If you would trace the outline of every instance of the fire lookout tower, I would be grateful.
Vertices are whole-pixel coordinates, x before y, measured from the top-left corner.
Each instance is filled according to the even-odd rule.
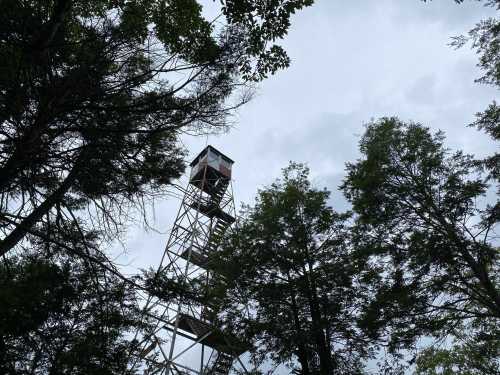
[[[191,172],[188,185],[184,192],[184,196],[162,258],[155,277],[174,280],[180,285],[201,289],[203,295],[207,297],[193,304],[188,298],[178,297],[168,304],[155,297],[148,297],[144,310],[146,315],[155,322],[153,330],[142,336],[139,355],[145,375],[195,374],[214,375],[227,375],[234,364],[246,371],[239,357],[248,349],[248,345],[230,332],[224,331],[215,324],[214,318],[216,314],[217,297],[210,297],[210,282],[215,275],[210,268],[210,256],[217,248],[224,233],[235,222],[235,211],[231,180],[231,176],[233,161],[212,146],[208,146],[191,162]]]

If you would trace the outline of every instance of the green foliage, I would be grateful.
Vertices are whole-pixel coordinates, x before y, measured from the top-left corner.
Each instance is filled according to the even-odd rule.
[[[195,0],[121,1],[95,1],[57,0],[40,2],[3,0],[0,18],[0,175],[0,230],[5,238],[0,244],[0,255],[12,249],[26,236],[26,231],[48,214],[63,216],[78,216],[78,211],[85,208],[98,228],[111,237],[118,234],[130,207],[142,209],[143,203],[164,192],[167,186],[184,171],[184,152],[177,140],[181,132],[205,133],[227,130],[229,114],[249,99],[248,94],[242,96],[249,81],[258,81],[288,65],[288,58],[283,50],[268,43],[284,36],[289,26],[290,14],[313,2],[280,0],[264,6],[260,1],[246,1],[243,8],[236,2],[223,2],[220,22],[216,24],[204,18],[201,5]]]
[[[484,131],[491,136],[493,140],[498,141],[500,140],[500,108],[495,101],[489,105],[487,109],[482,113],[478,113],[476,122],[473,125],[479,129]]]
[[[201,4],[195,0],[70,0],[26,1],[2,0],[0,23],[0,254],[4,262],[0,271],[0,373],[99,374],[119,374],[127,367],[130,344],[124,337],[137,325],[132,289],[139,286],[123,277],[101,250],[108,242],[121,234],[132,210],[143,210],[148,201],[164,193],[173,180],[183,174],[185,152],[178,137],[185,132],[200,134],[227,130],[233,110],[247,101],[252,84],[287,66],[289,61],[282,48],[269,44],[286,35],[290,14],[313,2],[281,0],[272,2],[247,1],[248,9],[239,7],[239,2],[222,2],[222,15],[216,23],[204,18]],[[174,298],[180,291],[172,289],[167,297]],[[19,250],[20,257],[14,255],[13,249]]]
[[[67,269],[63,269],[42,259],[31,259],[24,262],[16,261],[12,264],[6,262],[2,264],[1,281],[1,307],[2,329],[3,335],[13,335],[18,336],[25,332],[38,328],[47,318],[51,311],[57,312],[63,310],[63,302],[66,297],[74,297],[72,288],[67,284],[69,273]]]
[[[484,111],[476,114],[477,120],[470,126],[474,126],[481,130],[485,131],[489,135],[496,141],[500,141],[500,108],[495,101]],[[498,185],[500,181],[500,153],[497,152],[483,160],[478,161],[478,166],[489,173],[489,178],[496,180],[497,186],[497,191],[500,195],[500,185]],[[500,207],[496,207],[497,211]]]
[[[440,132],[432,134],[429,129],[414,123],[405,124],[396,118],[384,118],[369,124],[360,144],[362,158],[347,166],[348,175],[343,184],[344,193],[353,205],[356,216],[356,224],[353,231],[357,249],[379,275],[371,280],[376,297],[364,308],[362,326],[371,337],[386,337],[391,354],[401,347],[410,348],[418,336],[433,335],[440,337],[454,337],[455,346],[445,345],[443,349],[428,348],[417,357],[417,374],[461,374],[498,373],[498,354],[500,306],[499,250],[493,233],[499,221],[499,201],[487,203],[486,195],[499,181],[499,153],[494,154],[480,161],[460,152],[453,153],[444,147],[444,135]],[[460,47],[470,42],[479,56],[479,66],[485,74],[476,81],[499,87],[499,20],[495,18],[480,21],[466,36],[455,37],[452,46]],[[498,140],[500,127],[498,105],[494,102],[483,112],[477,114],[477,119],[472,125],[488,133],[494,140]],[[485,6],[500,8],[500,1],[484,1]]]
[[[488,180],[483,179],[476,168],[477,163],[472,157],[459,152],[452,153],[443,146],[443,133],[432,134],[429,129],[415,123],[405,124],[395,118],[385,118],[368,125],[360,144],[362,156],[357,162],[348,164],[347,175],[342,187],[357,214],[356,245],[359,251],[381,270],[381,280],[377,282],[377,297],[365,310],[364,316],[367,329],[374,336],[387,334],[387,327],[393,328],[389,333],[392,349],[410,346],[414,339],[422,335],[440,335],[453,331],[457,324],[466,324],[472,332],[476,321],[498,322],[500,318],[499,253],[493,241],[493,229],[498,221],[498,209],[489,205],[480,203],[489,187]]]
[[[126,333],[138,323],[133,295],[129,287],[110,275],[64,257],[54,257],[26,256],[4,260],[0,266],[0,373],[8,374],[119,374],[127,368],[128,358]]]
[[[454,38],[452,45],[458,48],[470,43],[472,48],[479,56],[478,66],[485,74],[476,80],[478,82],[495,86],[500,88],[500,19],[492,17],[481,21],[470,31],[467,36],[462,35]],[[483,112],[477,113],[477,120],[471,125],[486,132],[497,142],[500,138],[500,111],[496,102],[495,101]],[[496,179],[498,184],[500,173],[500,157],[499,152],[482,161],[481,166],[490,171],[490,177]],[[500,9],[500,1],[496,0],[486,1],[486,5]]]
[[[455,37],[452,45],[459,48],[468,42],[472,42],[472,47],[479,56],[479,61],[478,66],[484,71],[484,75],[477,80],[479,82],[489,84],[496,86],[500,86],[500,45],[499,41],[500,29],[500,20],[492,17],[481,21],[471,30],[469,31],[468,36],[463,36]],[[493,6],[500,10],[500,2],[496,1],[490,1],[486,5]]]
[[[449,345],[444,348],[436,348],[430,347],[420,352],[416,361],[416,375],[459,375],[496,375],[500,366],[500,341],[497,339],[499,334],[498,327],[493,326],[489,326],[483,333],[456,341],[454,345]],[[459,337],[464,335],[459,333]]]
[[[296,11],[313,4],[314,0],[274,0],[270,1],[254,0],[222,0],[223,12],[227,18],[229,23],[237,26],[244,34],[247,56],[260,57],[256,62],[247,57],[243,57],[242,64],[242,70],[245,76],[250,78],[253,70],[257,72],[256,78],[261,79],[266,78],[269,73],[274,73],[279,69],[287,67],[290,61],[283,48],[275,44],[268,45],[285,36],[290,26],[290,18]]]
[[[267,359],[277,364],[287,364],[300,374],[363,373],[362,359],[370,356],[370,342],[360,335],[355,322],[364,295],[358,280],[359,269],[351,259],[352,250],[350,246],[347,221],[350,215],[335,213],[327,204],[330,192],[311,187],[308,177],[309,171],[304,165],[293,163],[283,171],[283,179],[260,191],[255,206],[245,208],[237,229],[224,245],[213,267],[224,276],[228,286],[228,293],[223,311],[223,321],[231,328],[255,344],[254,359],[259,363]],[[300,363],[300,368],[295,367],[296,360]]]

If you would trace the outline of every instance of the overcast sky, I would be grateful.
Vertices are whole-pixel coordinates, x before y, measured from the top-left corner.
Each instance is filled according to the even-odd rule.
[[[234,119],[235,127],[228,134],[206,137],[184,137],[184,142],[190,153],[190,159],[203,149],[208,142],[236,161],[233,170],[236,203],[251,203],[258,189],[271,183],[290,160],[308,163],[314,183],[332,190],[331,205],[339,211],[349,207],[337,188],[344,175],[344,164],[358,158],[358,142],[365,123],[382,116],[397,116],[404,120],[412,120],[446,132],[448,145],[478,155],[490,154],[496,147],[484,134],[466,126],[473,121],[475,113],[485,108],[499,94],[494,88],[473,82],[481,73],[476,66],[477,56],[467,48],[456,50],[448,46],[453,36],[465,33],[479,20],[494,14],[494,10],[472,0],[458,6],[451,0],[439,0],[426,4],[416,0],[317,0],[315,5],[300,12],[293,18],[290,32],[283,44],[292,60],[291,66],[260,84],[254,99],[242,109]],[[130,227],[125,242],[126,257],[121,260],[134,268],[152,266],[161,255],[180,202],[174,199],[157,202],[151,224],[161,232],[146,231],[140,227]]]
[[[293,18],[290,32],[283,44],[292,60],[291,67],[260,84],[255,99],[240,110],[235,120],[236,127],[227,134],[202,138],[184,137],[192,159],[208,142],[236,161],[233,169],[235,198],[237,202],[252,202],[257,189],[269,184],[280,175],[280,171],[290,160],[308,163],[315,184],[332,190],[331,204],[335,209],[344,210],[349,207],[337,188],[344,175],[344,163],[357,159],[358,142],[365,123],[382,116],[397,116],[404,120],[411,120],[446,132],[448,146],[461,149],[479,156],[491,153],[496,146],[483,134],[466,126],[473,121],[475,113],[484,109],[499,94],[495,89],[473,82],[482,73],[476,68],[477,56],[467,48],[456,50],[448,46],[452,36],[467,32],[478,20],[494,14],[494,10],[472,0],[458,6],[451,0],[436,0],[428,5],[415,0],[317,0],[315,5],[300,12]],[[154,266],[162,255],[180,200],[171,199],[157,202],[152,224],[160,233],[131,226],[124,244],[126,255],[120,259],[131,268]]]

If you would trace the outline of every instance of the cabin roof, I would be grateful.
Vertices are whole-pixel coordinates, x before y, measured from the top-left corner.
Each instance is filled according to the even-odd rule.
[[[209,145],[203,149],[194,159],[190,164],[191,168],[192,167],[197,163],[200,158],[206,151],[210,149],[210,150],[219,155],[226,161],[232,164],[235,162],[214,147],[210,145]]]

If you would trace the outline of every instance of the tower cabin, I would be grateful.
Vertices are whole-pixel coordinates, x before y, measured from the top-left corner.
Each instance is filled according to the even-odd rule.
[[[190,183],[201,189],[209,195],[213,195],[216,191],[225,190],[231,178],[232,165],[234,161],[223,154],[211,145],[209,145],[190,163],[191,168]]]
[[[211,225],[206,243],[200,246],[193,246],[191,252],[187,248],[181,255],[181,257],[187,259],[192,263],[202,268],[206,266],[208,262],[208,254],[217,248],[219,242],[226,229],[236,220],[230,213],[225,211],[225,206],[232,201],[231,195],[227,193],[228,187],[231,180],[231,173],[233,161],[212,146],[209,145],[197,155],[190,165],[191,167],[190,184],[195,186],[204,192],[205,196],[198,194],[192,196],[193,199],[188,203],[189,207],[197,211],[211,219]]]

